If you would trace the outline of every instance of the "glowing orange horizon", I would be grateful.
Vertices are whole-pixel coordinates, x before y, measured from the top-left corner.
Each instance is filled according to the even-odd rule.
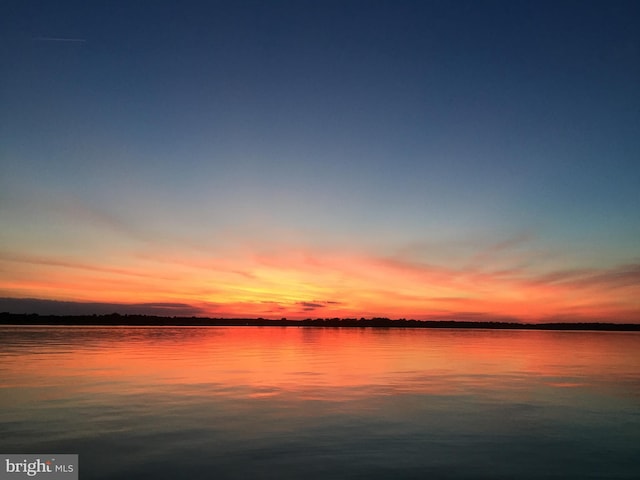
[[[596,269],[576,271],[535,272],[525,269],[493,270],[474,267],[448,268],[416,262],[344,252],[319,253],[296,249],[268,254],[233,254],[224,259],[212,259],[206,256],[134,255],[107,268],[91,262],[81,262],[70,259],[0,258],[13,269],[12,279],[0,283],[0,296],[20,298],[40,298],[65,301],[134,304],[161,302],[185,303],[196,308],[200,316],[277,318],[360,317],[383,316],[393,318],[458,318],[468,320],[514,319],[533,322],[554,320],[640,322],[640,285],[634,279],[638,272],[618,269]]]

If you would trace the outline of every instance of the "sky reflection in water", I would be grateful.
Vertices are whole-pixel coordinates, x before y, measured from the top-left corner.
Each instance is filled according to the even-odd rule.
[[[271,328],[44,328],[2,330],[0,425],[5,433],[0,443],[3,452],[42,452],[81,453],[81,478],[247,478],[426,478],[635,478],[640,472],[640,335],[632,333],[557,332],[518,331]]]

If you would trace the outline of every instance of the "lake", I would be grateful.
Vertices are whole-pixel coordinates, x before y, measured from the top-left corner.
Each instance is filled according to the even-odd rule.
[[[594,479],[640,479],[640,332],[591,332],[474,330],[259,327],[139,328],[117,327],[0,327],[0,453],[79,453],[81,479]]]

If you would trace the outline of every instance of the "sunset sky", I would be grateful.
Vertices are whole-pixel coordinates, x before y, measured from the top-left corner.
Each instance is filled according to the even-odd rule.
[[[134,313],[264,318],[369,317],[476,320],[640,322],[640,1],[223,1],[8,1],[0,9],[0,313]]]

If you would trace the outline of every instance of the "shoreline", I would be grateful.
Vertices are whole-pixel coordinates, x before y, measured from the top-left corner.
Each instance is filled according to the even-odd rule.
[[[111,326],[134,327],[201,327],[230,326],[295,327],[346,328],[384,328],[479,329],[510,330],[629,331],[640,331],[640,324],[624,323],[586,322],[576,322],[530,323],[453,320],[416,320],[380,318],[322,318],[298,320],[285,319],[271,320],[263,318],[220,318],[198,317],[164,317],[160,316],[111,314],[107,315],[55,315],[17,314],[4,312],[0,314],[0,326],[26,327],[35,326]]]

